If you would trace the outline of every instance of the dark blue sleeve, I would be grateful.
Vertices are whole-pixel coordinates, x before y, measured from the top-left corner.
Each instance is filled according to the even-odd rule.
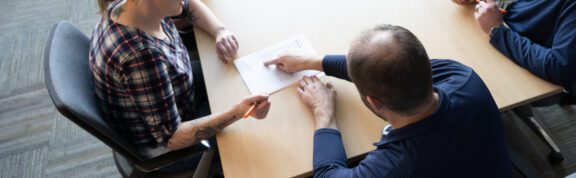
[[[350,81],[350,79],[348,75],[347,66],[346,56],[344,55],[327,55],[323,58],[322,65],[323,69],[326,74],[327,75],[331,76],[345,80]]]
[[[313,168],[322,167],[324,165],[333,165],[339,167],[347,167],[347,160],[340,132],[337,130],[326,128],[316,130],[314,135],[313,158]],[[318,173],[315,168],[315,175]]]
[[[402,164],[405,154],[393,153],[389,150],[378,150],[370,152],[365,159],[360,162],[358,166],[352,168],[348,168],[346,155],[340,132],[336,130],[327,128],[316,130],[314,137],[313,166],[313,171],[314,177],[398,177],[408,177],[411,171],[402,166],[397,165]]]
[[[546,47],[535,43],[529,39],[508,28],[498,28],[494,30],[493,35],[490,41],[493,46],[506,56],[512,60],[517,64],[527,69],[536,75],[544,79],[567,87],[576,82],[576,4],[576,0],[566,4],[565,7],[558,20],[558,25],[555,31],[541,33],[555,33],[552,45],[551,47]],[[525,24],[528,25],[539,25],[537,24]]]

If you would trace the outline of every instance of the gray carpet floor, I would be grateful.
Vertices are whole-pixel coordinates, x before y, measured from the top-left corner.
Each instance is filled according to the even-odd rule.
[[[0,50],[0,178],[11,177],[17,178],[28,177],[120,177],[113,162],[111,149],[59,114],[53,106],[44,84],[43,71],[43,55],[46,42],[52,25],[60,20],[68,20],[75,24],[85,33],[89,35],[97,19],[97,6],[95,0],[0,0]],[[546,155],[549,151],[541,141],[514,115],[506,115],[505,122],[509,144],[520,152],[531,163],[537,166],[540,177],[563,177],[572,172],[576,172],[576,106],[561,107],[556,105],[537,109],[536,113],[564,152],[565,160],[562,164],[550,165],[546,160]]]
[[[43,54],[50,30],[53,24],[62,20],[70,20],[84,32],[89,35],[97,19],[97,5],[95,0],[44,0],[40,1],[24,0],[0,0],[0,55],[0,177],[4,178],[9,177],[19,178],[26,177],[120,177],[112,158],[111,149],[95,138],[59,114],[53,106],[44,84],[43,67]]]

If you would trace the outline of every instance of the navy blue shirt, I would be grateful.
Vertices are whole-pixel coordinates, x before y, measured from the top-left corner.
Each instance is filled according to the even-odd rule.
[[[452,60],[432,60],[433,84],[434,91],[439,95],[439,103],[435,112],[425,119],[401,128],[391,130],[375,144],[376,150],[369,152],[365,158],[355,167],[348,169],[346,155],[339,131],[332,129],[319,129],[315,132],[313,157],[314,177],[376,177],[380,178],[389,177],[505,177],[511,177],[512,166],[508,156],[505,140],[503,124],[500,113],[489,91],[480,78],[472,69]],[[345,56],[326,56],[323,60],[323,66],[325,74],[348,80]]]
[[[572,85],[576,83],[576,0],[529,1],[525,0],[520,0],[508,6],[508,12],[504,17],[505,22],[510,28],[498,28],[494,29],[490,43],[498,50],[517,64],[527,69],[541,78],[568,88]]]

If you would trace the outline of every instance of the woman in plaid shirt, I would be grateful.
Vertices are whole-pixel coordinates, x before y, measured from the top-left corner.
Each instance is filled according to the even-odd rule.
[[[89,56],[96,94],[109,124],[122,135],[129,140],[145,154],[152,157],[174,150],[181,149],[213,136],[218,131],[241,118],[251,105],[257,103],[256,112],[251,116],[261,119],[265,117],[270,106],[267,95],[250,96],[237,103],[228,111],[196,119],[207,106],[207,100],[202,75],[198,62],[191,62],[187,51],[170,16],[179,15],[214,36],[218,53],[223,62],[227,63],[235,57],[238,45],[235,35],[226,29],[205,5],[198,0],[128,0],[98,0],[102,16],[95,27],[91,41],[91,48]]]

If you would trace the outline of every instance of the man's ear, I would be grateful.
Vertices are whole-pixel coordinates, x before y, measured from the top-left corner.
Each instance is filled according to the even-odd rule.
[[[366,100],[367,100],[369,105],[371,105],[371,107],[379,111],[381,111],[383,108],[384,107],[382,102],[375,98],[371,96],[366,96]]]

